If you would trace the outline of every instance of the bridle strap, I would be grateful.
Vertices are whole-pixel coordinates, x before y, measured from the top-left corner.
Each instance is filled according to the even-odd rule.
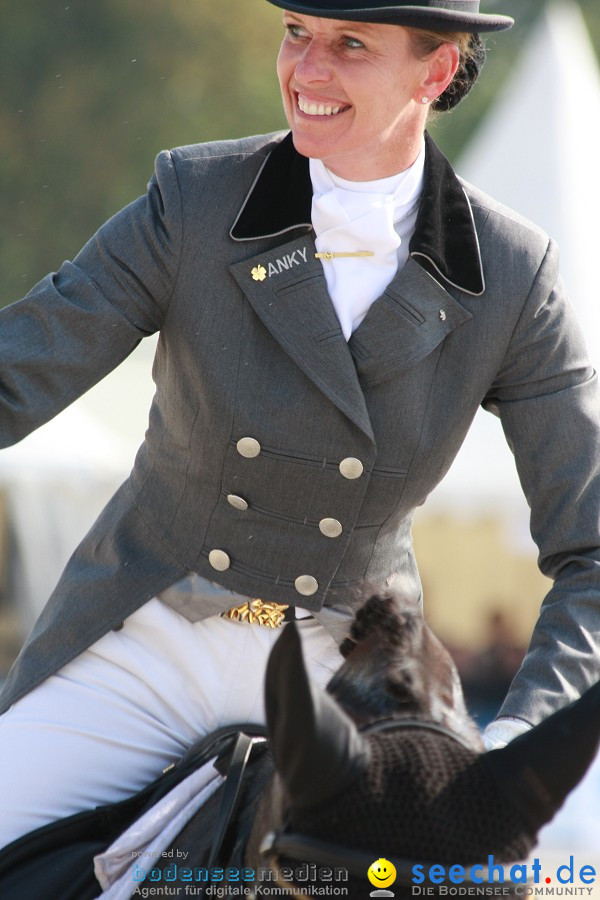
[[[347,870],[350,875],[361,878],[366,878],[369,867],[379,858],[379,854],[364,851],[306,837],[302,834],[292,833],[271,834],[265,836],[259,852],[269,857],[276,863],[280,857],[293,859],[305,863],[309,861],[317,865],[325,865],[331,868],[339,867]],[[396,871],[395,884],[403,886],[415,886],[413,866],[420,865],[424,868],[434,863],[387,856],[387,860],[392,863]],[[466,878],[459,885],[468,888],[481,886],[481,882],[474,882]],[[473,863],[462,865],[466,871]]]
[[[467,749],[474,751],[475,749],[469,741],[453,731],[438,723],[412,718],[389,717],[391,718],[381,719],[359,729],[360,733],[375,733],[402,728],[415,729],[421,729],[441,734],[452,739]]]
[[[289,858],[303,862],[309,861],[317,865],[325,865],[333,868],[337,867],[346,869],[348,873],[357,877],[365,877],[369,868],[379,856],[360,850],[306,837],[301,834],[284,832],[279,834],[271,833],[265,836],[260,849],[261,854]],[[412,868],[415,863],[405,859],[386,857],[394,866],[397,873],[397,881],[403,884],[412,884]]]

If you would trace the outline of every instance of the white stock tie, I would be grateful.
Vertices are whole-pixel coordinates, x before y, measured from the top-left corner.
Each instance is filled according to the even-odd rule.
[[[320,160],[310,160],[310,173],[313,186],[312,217],[318,253],[372,251],[375,255],[365,258],[336,258],[322,261],[329,293],[346,340],[363,319],[371,305],[384,291],[408,257],[408,242],[414,229],[422,183],[424,155],[423,149],[413,166],[396,176],[373,182],[347,182],[329,172]]]

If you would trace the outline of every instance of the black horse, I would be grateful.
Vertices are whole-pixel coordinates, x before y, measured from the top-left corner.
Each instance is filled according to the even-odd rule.
[[[508,885],[524,876],[523,865],[509,879],[510,865],[526,858],[536,842],[538,832],[554,815],[592,762],[600,740],[600,685],[501,750],[485,752],[476,727],[466,713],[458,674],[448,653],[425,624],[419,609],[395,594],[373,595],[357,613],[349,639],[341,646],[344,662],[324,692],[308,680],[296,625],[286,625],[270,656],[266,677],[267,737],[231,734],[227,728],[204,740],[185,762],[132,800],[92,813],[71,817],[43,831],[0,856],[0,897],[9,900],[82,900],[100,895],[90,859],[112,842],[116,826],[151,807],[153,802],[194,767],[218,755],[217,767],[228,775],[226,781],[151,866],[143,883],[131,876],[131,896],[222,896],[324,895],[366,899],[372,891],[391,891],[396,899],[435,892],[436,884],[475,891],[488,883],[488,868],[504,875],[503,896],[508,896]],[[175,859],[185,859],[184,868],[173,865]]]
[[[396,898],[413,896],[415,887],[437,889],[429,877],[432,864],[434,880],[445,873],[444,886],[482,887],[492,866],[504,871],[503,896],[507,896],[511,864],[525,859],[536,844],[539,829],[552,818],[593,760],[600,737],[600,684],[588,691],[585,696],[502,749],[485,753],[478,731],[466,712],[458,674],[451,658],[423,620],[420,610],[394,594],[373,595],[358,612],[349,639],[341,647],[345,661],[324,692],[308,681],[296,626],[287,625],[270,655],[266,678],[266,703],[270,754],[262,742],[242,781],[237,814],[224,831],[223,798],[217,795],[177,838],[172,847],[190,853],[196,886],[211,884],[210,866],[216,866],[217,878],[229,866],[238,880],[228,885],[232,896],[242,893],[238,874],[245,868],[262,877],[253,883],[253,893],[272,894],[275,882],[283,894],[312,893],[320,885],[338,886],[351,898],[366,898],[378,883],[368,881],[368,868],[380,858],[393,864],[397,877],[389,886]],[[225,880],[211,883],[223,895],[228,895]],[[215,853],[215,826],[223,838]],[[515,882],[528,874],[523,866],[516,871]]]

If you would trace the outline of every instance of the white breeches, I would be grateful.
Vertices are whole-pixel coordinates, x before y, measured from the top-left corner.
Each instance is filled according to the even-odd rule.
[[[150,783],[165,767],[182,756],[197,739],[223,725],[240,722],[264,723],[263,681],[267,657],[281,630],[234,622],[216,616],[192,623],[155,598],[129,617],[120,631],[108,633],[81,655],[22,699],[0,718],[0,847],[33,829],[64,816],[123,799]],[[311,677],[323,686],[342,661],[333,637],[313,618],[298,621],[306,664]]]

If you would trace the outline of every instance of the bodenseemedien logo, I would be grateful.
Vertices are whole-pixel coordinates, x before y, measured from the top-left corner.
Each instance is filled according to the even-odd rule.
[[[367,875],[369,880],[376,889],[370,893],[370,897],[395,897],[394,892],[387,890],[395,881],[397,876],[395,867],[391,862],[384,858],[379,858],[370,865]]]

